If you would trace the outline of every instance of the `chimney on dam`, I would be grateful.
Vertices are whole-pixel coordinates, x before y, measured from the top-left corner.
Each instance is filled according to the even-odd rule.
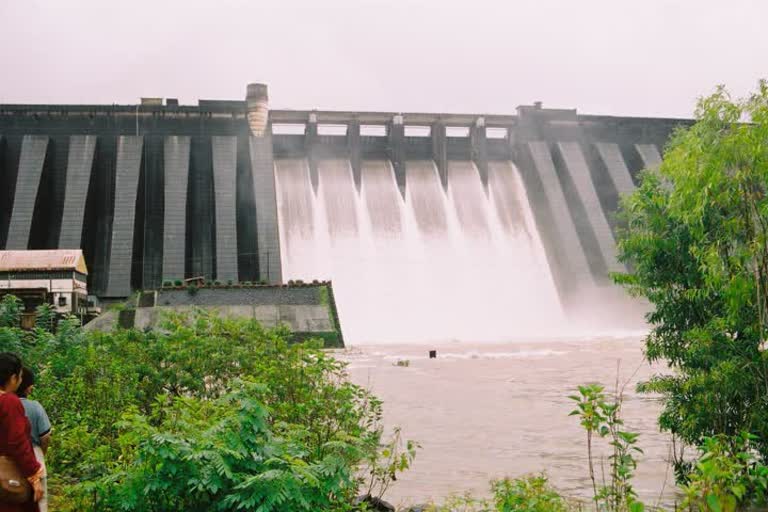
[[[268,89],[266,84],[252,83],[247,85],[246,103],[247,109],[247,118],[251,134],[256,137],[262,137],[266,132],[269,112],[268,101]]]

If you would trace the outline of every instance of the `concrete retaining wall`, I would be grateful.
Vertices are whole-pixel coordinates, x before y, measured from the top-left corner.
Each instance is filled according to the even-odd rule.
[[[109,331],[119,327],[132,327],[141,330],[155,328],[166,313],[190,313],[201,309],[216,313],[223,317],[253,319],[261,323],[264,327],[271,328],[283,325],[289,328],[297,341],[314,337],[322,339],[329,348],[343,346],[343,336],[336,312],[331,284],[309,286],[232,288],[171,289],[142,293],[138,299],[106,312],[85,326],[90,330]]]
[[[257,306],[247,305],[230,305],[226,306],[205,307],[206,310],[213,311],[226,318],[246,318],[258,320],[264,327],[272,328],[283,324],[289,327],[292,332],[317,333],[331,332],[335,330],[331,322],[327,306],[283,305],[261,305]],[[189,313],[201,308],[199,306],[161,306],[152,308],[137,308],[136,313],[134,327],[141,330],[156,326],[162,315],[169,312],[178,313]]]

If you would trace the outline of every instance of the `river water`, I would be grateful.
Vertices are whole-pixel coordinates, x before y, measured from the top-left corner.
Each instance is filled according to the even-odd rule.
[[[401,426],[405,438],[416,440],[422,447],[411,470],[404,474],[385,495],[385,499],[402,506],[442,499],[448,495],[469,492],[478,496],[488,496],[490,480],[507,476],[514,477],[529,473],[546,471],[552,482],[563,494],[586,497],[592,488],[588,476],[585,436],[576,418],[567,416],[574,406],[566,396],[574,393],[578,384],[598,382],[613,391],[618,371],[621,384],[626,383],[623,411],[627,429],[640,433],[639,445],[645,452],[640,457],[634,485],[641,498],[651,505],[659,501],[662,487],[666,506],[674,499],[674,478],[667,462],[670,457],[670,436],[659,432],[656,419],[661,408],[657,398],[636,393],[635,384],[664,368],[651,366],[643,360],[641,337],[625,337],[561,340],[531,343],[497,344],[448,343],[437,345],[366,345],[346,349],[340,356],[348,362],[351,380],[370,389],[384,401],[384,419],[386,427]],[[437,349],[437,359],[428,359],[429,349]],[[409,366],[396,366],[397,360],[408,360]]]

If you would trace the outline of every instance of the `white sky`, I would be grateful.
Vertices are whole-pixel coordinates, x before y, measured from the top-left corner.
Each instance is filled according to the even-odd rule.
[[[723,82],[736,96],[753,91],[759,78],[768,76],[768,0],[389,0],[123,0],[0,0],[0,103],[136,103],[140,96],[178,97],[182,103],[195,104],[198,99],[242,99],[248,82],[268,82],[272,108],[493,113],[513,113],[517,105],[542,100],[545,107],[576,107],[581,113],[689,117],[696,98]]]

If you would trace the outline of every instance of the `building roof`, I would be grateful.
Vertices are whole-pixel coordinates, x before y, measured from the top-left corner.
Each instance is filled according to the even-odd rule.
[[[70,270],[77,271],[84,274],[88,273],[82,249],[76,250],[20,250],[0,251],[0,271],[9,272],[17,271],[46,270]]]

